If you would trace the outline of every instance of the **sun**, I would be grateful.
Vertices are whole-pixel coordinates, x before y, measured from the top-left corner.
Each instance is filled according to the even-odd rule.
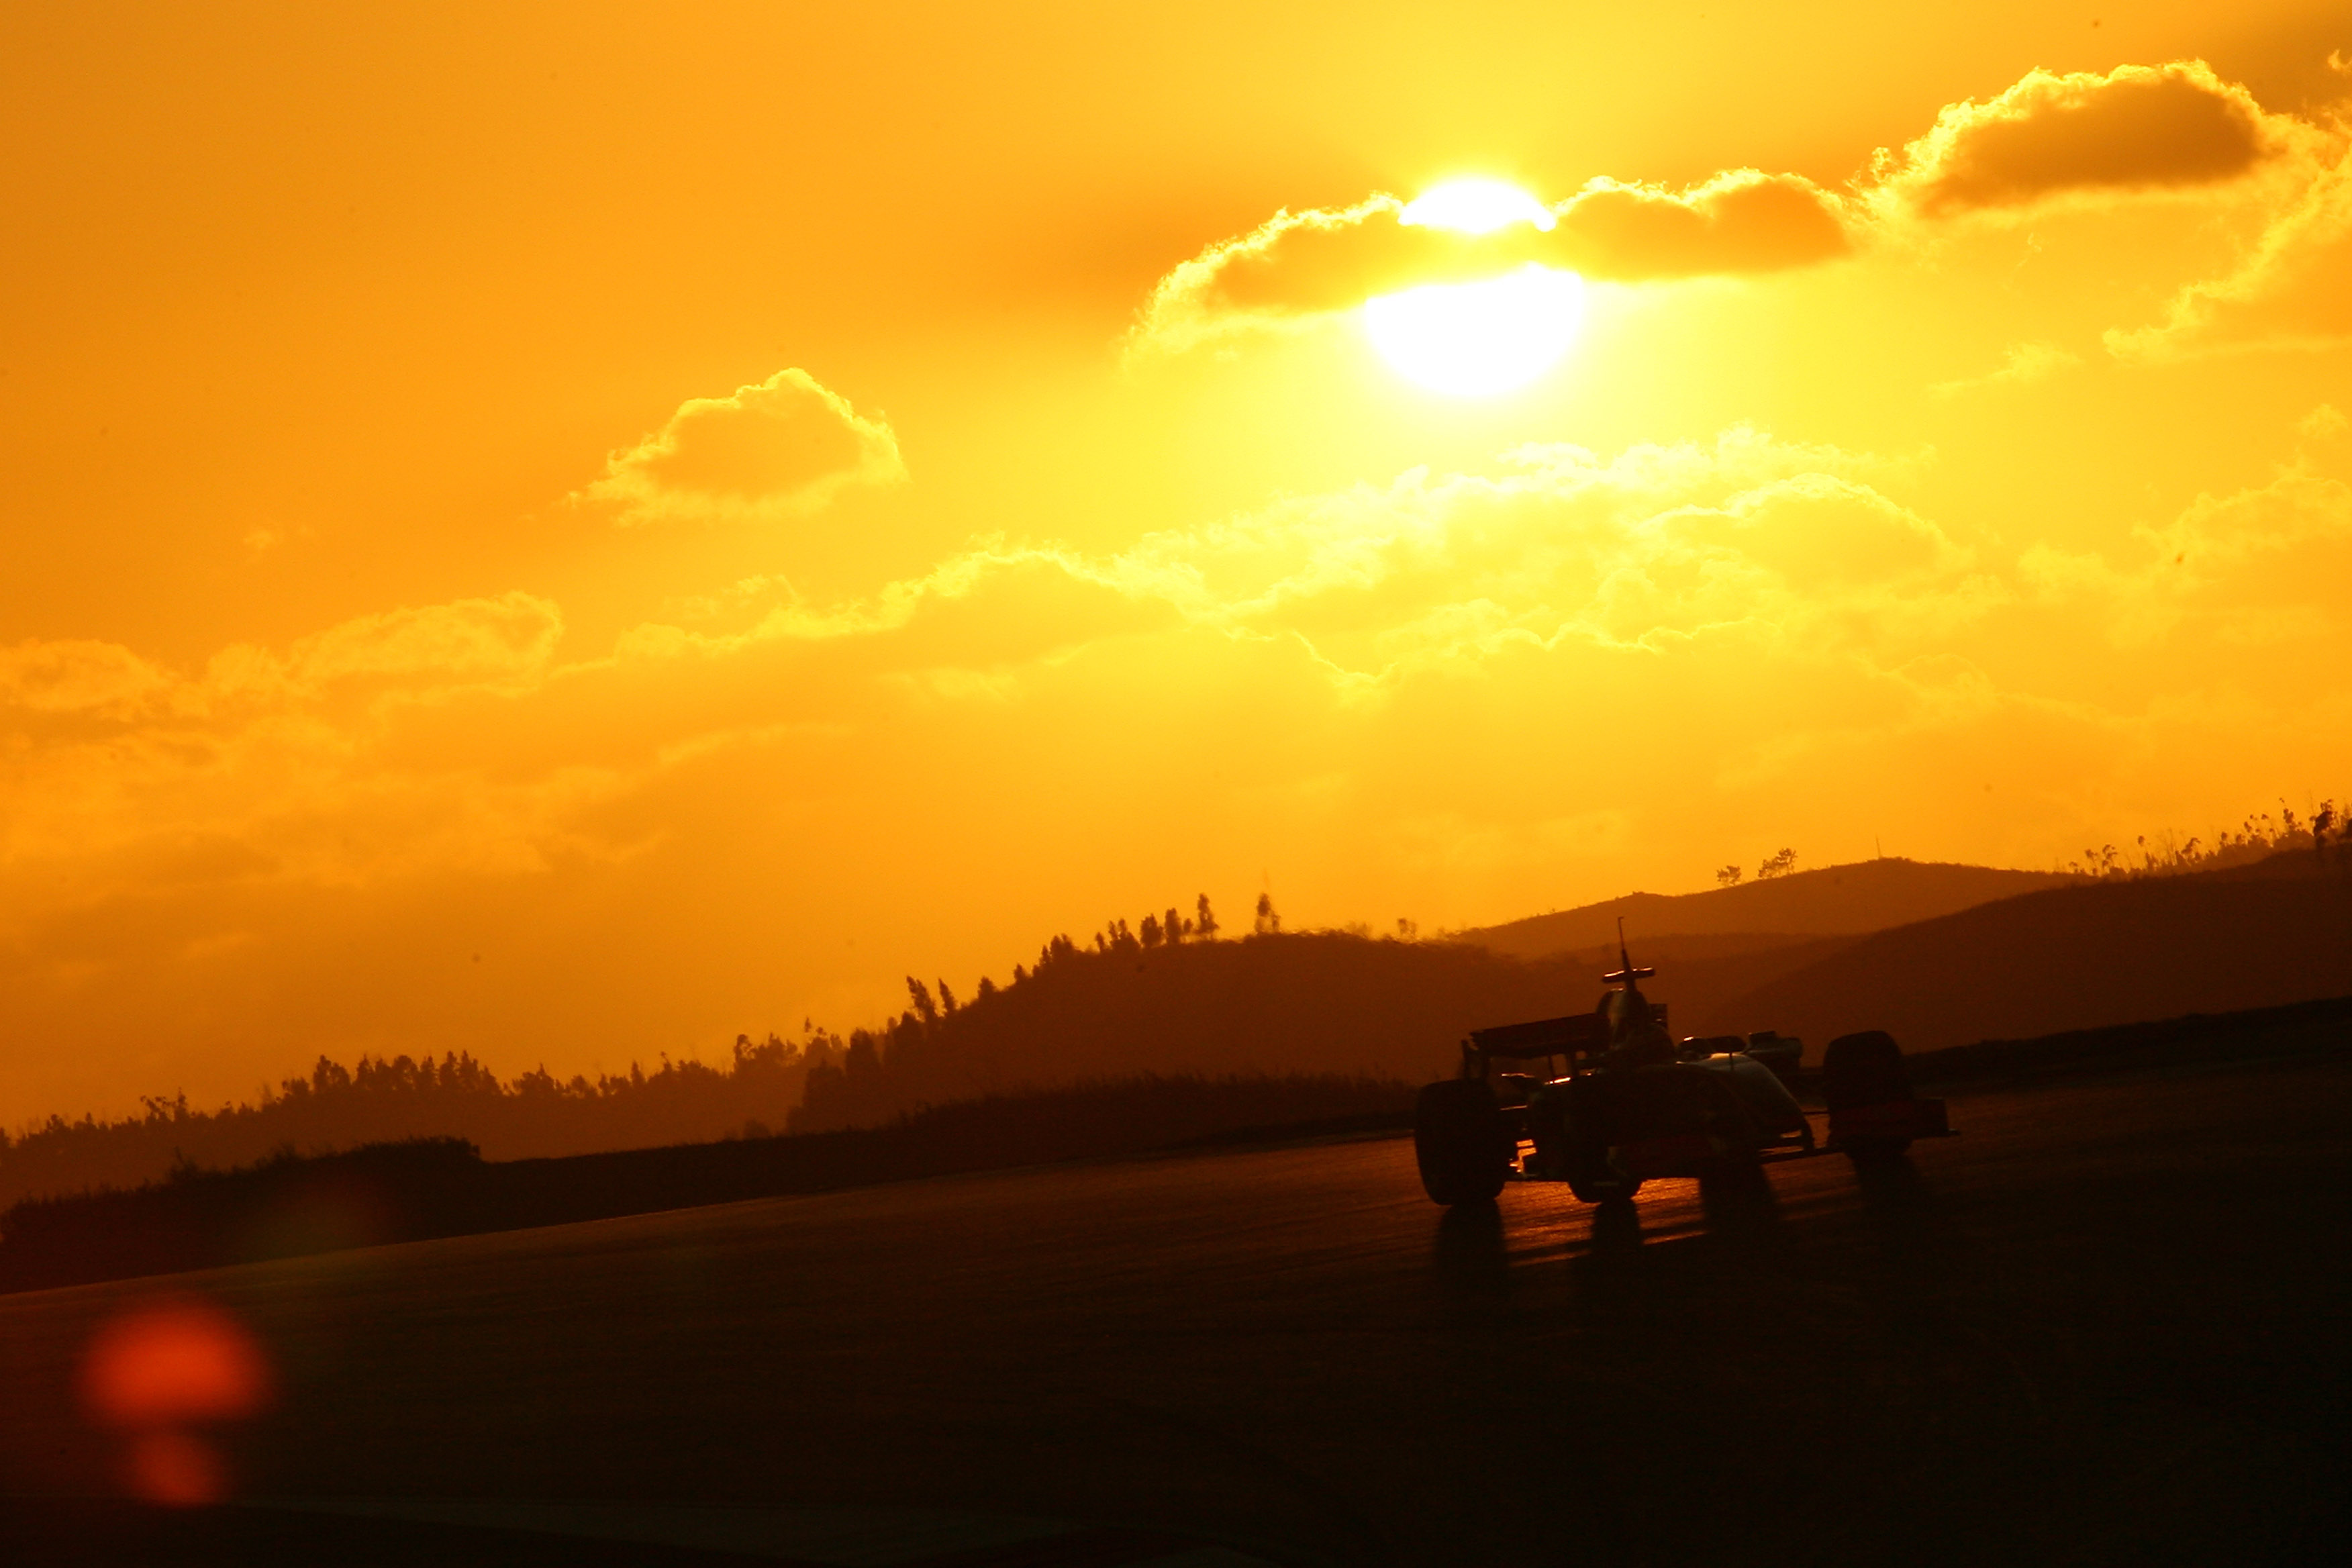
[[[1551,212],[1529,194],[1506,182],[1480,177],[1445,182],[1425,192],[1405,206],[1398,218],[1402,223],[1483,235],[1524,221],[1546,232],[1553,228],[1555,220]]]
[[[1491,395],[1526,385],[1552,367],[1572,344],[1583,317],[1583,282],[1574,274],[1530,263],[1503,277],[1472,283],[1428,285],[1373,298],[1363,306],[1366,331],[1378,353],[1397,372],[1426,388],[1454,395]],[[1549,210],[1530,195],[1502,181],[1467,178],[1441,184],[1417,197],[1400,213],[1399,222],[1483,235],[1522,222],[1548,231],[1555,222]]]

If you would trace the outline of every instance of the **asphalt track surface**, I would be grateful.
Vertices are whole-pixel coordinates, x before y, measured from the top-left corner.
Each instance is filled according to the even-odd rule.
[[[770,1559],[837,1563],[1442,1564],[2297,1563],[2337,1560],[2352,1422],[2352,1064],[2305,1062],[2106,1079],[1954,1099],[1955,1138],[1868,1184],[1834,1156],[1776,1166],[1764,1199],[1655,1183],[1611,1224],[1554,1187],[1511,1187],[1492,1212],[1438,1211],[1418,1191],[1408,1140],[1391,1138],[1036,1169],[447,1240],[0,1300],[0,1556],[13,1561],[700,1563]],[[249,1324],[278,1368],[278,1408],[219,1436],[247,1500],[308,1500],[327,1512],[251,1506],[162,1513],[104,1501],[119,1445],[77,1412],[72,1374],[82,1346],[108,1317],[168,1292],[198,1292]],[[881,1521],[866,1552],[788,1550],[812,1521]]]

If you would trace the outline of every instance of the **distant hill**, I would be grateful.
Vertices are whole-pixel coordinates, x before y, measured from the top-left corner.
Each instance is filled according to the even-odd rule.
[[[242,1165],[288,1144],[310,1152],[415,1135],[459,1135],[496,1157],[606,1150],[684,1140],[875,1126],[950,1101],[1152,1075],[1358,1075],[1419,1084],[1453,1069],[1455,1044],[1468,1029],[1587,1010],[1602,992],[1616,911],[1628,910],[1634,957],[1659,971],[1649,989],[1682,1036],[1776,1029],[1804,1037],[1813,1056],[1835,1034],[1882,1026],[1915,1051],[2352,994],[2352,858],[2328,866],[2305,849],[2213,872],[2078,882],[2025,872],[1881,859],[1677,899],[1640,895],[1441,941],[1399,941],[1328,931],[1146,943],[1119,922],[1087,949],[1058,936],[1004,987],[983,982],[965,1003],[909,982],[911,1010],[878,1030],[739,1046],[731,1068],[672,1063],[659,1073],[562,1083],[537,1071],[505,1084],[471,1059],[364,1061],[352,1072],[327,1061],[256,1104],[206,1113],[159,1099],[143,1117],[108,1124],[56,1118],[0,1142],[0,1199],[159,1178],[176,1160]]]
[[[1639,896],[1541,919],[1559,938],[1612,934],[1618,908],[1640,911],[1634,957],[1659,969],[1649,994],[1668,1005],[1675,1034],[1748,1033],[1769,1027],[1804,1037],[1814,1054],[1836,1033],[1885,1026],[1915,1050],[2352,994],[2352,885],[2291,857],[2273,866],[2144,879],[2091,882],[1969,867],[1877,860],[1681,899]],[[1090,952],[1066,945],[1014,984],[930,1017],[908,1016],[811,1071],[793,1131],[873,1125],[932,1102],[1143,1073],[1348,1073],[1424,1082],[1452,1068],[1456,1042],[1470,1028],[1586,1010],[1600,996],[1615,952],[1598,942],[1528,958],[1469,941],[1392,942],[1334,931],[1144,947],[1125,937]],[[1974,906],[1860,934],[1852,929],[1916,908]]]
[[[1675,1026],[1685,1034],[1773,1027],[1804,1037],[1812,1056],[1835,1035],[1864,1028],[1887,1028],[1910,1050],[1927,1050],[1995,1037],[2017,1038],[2171,1016],[2259,1007],[2352,993],[2352,878],[2301,851],[2277,856],[2262,865],[2200,874],[2079,884],[2041,890],[1872,934],[1735,995],[1702,984],[1675,1012]],[[1685,1002],[1662,973],[1656,994],[1672,1004]]]
[[[1129,937],[1096,952],[1066,946],[1014,983],[926,1020],[904,1016],[880,1038],[856,1036],[845,1058],[811,1069],[804,1103],[788,1123],[796,1131],[875,1124],[931,1102],[1146,1073],[1356,1073],[1420,1083],[1453,1069],[1457,1042],[1470,1028],[1588,1009],[1603,988],[1596,970],[1559,959],[1527,963],[1465,944],[1377,940],[1338,932],[1310,932],[1143,947]]]
[[[1454,933],[1452,939],[1512,956],[1535,958],[1613,946],[1620,914],[1643,963],[1661,937],[1732,938],[1753,949],[1768,945],[1761,938],[1862,935],[1953,913],[2017,895],[2063,885],[2070,879],[2049,873],[1883,858],[1682,895],[1633,894],[1578,908]]]

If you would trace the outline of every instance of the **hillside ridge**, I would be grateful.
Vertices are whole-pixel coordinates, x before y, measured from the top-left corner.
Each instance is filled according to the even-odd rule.
[[[1671,936],[1742,937],[1747,939],[1856,936],[1934,918],[2074,880],[2062,874],[1883,857],[1684,894],[1664,895],[1638,891],[1572,909],[1448,933],[1448,938],[1519,958],[1545,957],[1614,944],[1617,917],[1624,916],[1629,936],[1643,940]]]

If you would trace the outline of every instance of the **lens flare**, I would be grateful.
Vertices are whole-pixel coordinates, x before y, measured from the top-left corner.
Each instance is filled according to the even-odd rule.
[[[1432,390],[1457,395],[1487,395],[1512,390],[1530,383],[1555,364],[1574,341],[1583,317],[1583,288],[1580,277],[1531,263],[1499,279],[1473,283],[1429,285],[1369,300],[1364,306],[1365,331],[1381,356],[1402,375]]]
[[[226,1495],[229,1484],[225,1461],[197,1428],[254,1415],[271,1403],[274,1390],[268,1364],[257,1341],[236,1319],[211,1304],[189,1299],[139,1307],[106,1323],[92,1339],[82,1369],[81,1390],[85,1410],[97,1425],[118,1431],[129,1443],[124,1476],[131,1495],[168,1507],[217,1502]]]

